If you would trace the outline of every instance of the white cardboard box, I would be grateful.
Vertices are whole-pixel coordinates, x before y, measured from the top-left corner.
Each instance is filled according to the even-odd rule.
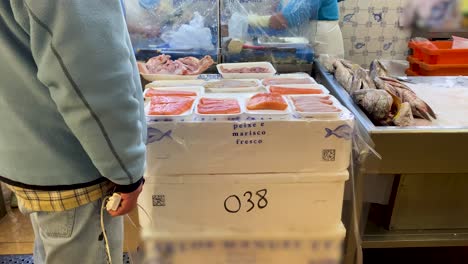
[[[198,175],[155,177],[148,177],[143,192],[140,196],[138,202],[152,219],[152,223],[146,216],[139,207],[140,223],[144,229],[162,232],[200,232],[204,231],[223,232],[233,231],[248,232],[310,232],[338,225],[341,220],[341,216],[345,182],[348,178],[348,171],[337,173],[300,174],[292,173],[288,174],[224,175],[210,175],[204,176]]]
[[[345,235],[345,228],[341,224],[332,228],[312,233],[276,233],[259,234],[207,233],[191,233],[183,235],[177,235],[166,233],[158,233],[145,236],[145,248],[148,264],[234,264],[340,264],[343,250],[343,242]]]
[[[247,121],[199,122],[157,122],[148,124],[147,167],[146,176],[170,175],[205,174],[267,173],[290,172],[338,172],[348,169],[351,150],[351,137],[354,124],[352,115],[347,115],[338,120],[302,120],[298,119],[275,121],[265,121],[260,119]]]

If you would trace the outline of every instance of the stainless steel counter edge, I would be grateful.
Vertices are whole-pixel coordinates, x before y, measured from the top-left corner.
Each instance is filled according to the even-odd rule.
[[[388,133],[390,134],[401,133],[410,134],[415,133],[419,134],[426,133],[468,133],[468,127],[442,127],[438,128],[434,127],[381,127],[375,126],[363,111],[355,104],[350,96],[337,81],[332,74],[328,73],[324,67],[319,62],[315,62],[314,68],[316,77],[329,89],[331,93],[341,101],[351,112],[355,114],[355,117],[359,124],[370,134],[384,134]],[[425,80],[429,82],[435,78],[449,78],[447,77],[425,77]],[[416,80],[423,80],[418,78],[412,78]]]

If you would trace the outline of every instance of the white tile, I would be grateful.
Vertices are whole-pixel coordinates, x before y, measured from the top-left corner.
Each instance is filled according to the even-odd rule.
[[[367,10],[371,5],[371,1],[369,0],[359,0],[358,3],[359,8],[361,9],[365,9]]]
[[[371,27],[368,27],[367,30],[369,36],[373,36],[372,37],[377,39],[378,37],[383,35],[384,28],[381,27],[380,24],[376,23],[372,23]]]
[[[409,49],[408,46],[408,42],[405,40],[398,40],[394,45],[394,50],[398,53],[402,55]]]
[[[354,35],[355,37],[356,32],[356,28],[354,27],[350,24],[344,24],[342,28],[341,28],[344,40],[345,39],[351,39]]]
[[[385,0],[384,6],[388,7],[390,9],[395,9],[393,10],[397,9],[397,8],[402,6],[401,1],[399,0]]]
[[[359,12],[355,14],[355,19],[352,21],[356,21],[356,22],[361,25],[365,25],[368,21],[371,21],[371,14],[366,10],[360,10]]]
[[[376,38],[372,38],[370,42],[368,43],[367,48],[369,52],[375,52],[375,53],[382,50],[382,43]]]
[[[343,5],[347,8],[351,8],[349,7],[353,8],[357,6],[358,6],[358,4],[359,0],[347,0],[343,2],[342,1],[342,5]]]

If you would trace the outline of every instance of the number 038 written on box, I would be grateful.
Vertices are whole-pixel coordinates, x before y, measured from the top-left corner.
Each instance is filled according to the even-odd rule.
[[[249,191],[243,192],[245,193],[241,196],[234,194],[227,197],[224,201],[224,209],[229,213],[238,213],[243,211],[250,212],[257,208],[258,209],[265,209],[268,205],[268,201],[267,196],[268,192],[267,189],[262,189],[255,192]]]

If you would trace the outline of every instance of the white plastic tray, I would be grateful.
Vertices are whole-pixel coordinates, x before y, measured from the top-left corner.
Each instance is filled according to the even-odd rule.
[[[322,93],[323,95],[328,94],[330,93],[328,89],[326,89],[323,85],[319,84],[288,84],[286,85],[272,85],[272,86],[284,88],[289,89],[299,88],[300,89],[318,89],[322,90]],[[271,86],[267,86],[268,93],[269,92],[271,92],[270,89]],[[320,95],[319,93],[318,95]]]
[[[221,74],[223,78],[228,79],[261,79],[270,77],[275,75],[276,71],[276,70],[272,65],[271,63],[267,62],[251,62],[247,63],[230,63],[218,64],[217,67],[219,73]],[[269,73],[226,73],[222,71],[222,67],[224,68],[231,69],[247,67],[264,67],[269,69]]]
[[[317,82],[312,77],[308,76],[295,76],[281,75],[277,75],[272,77],[267,77],[267,78],[274,79],[286,79],[284,78],[293,79],[308,79],[312,82],[309,84],[317,84]],[[265,85],[264,81],[265,78],[261,81],[262,85],[267,86],[269,84]],[[294,84],[293,80],[291,83],[287,83],[290,84]],[[283,85],[285,84],[280,84]]]
[[[245,111],[244,106],[242,102],[243,101],[239,99],[239,97],[220,94],[218,95],[203,96],[203,97],[198,99],[195,103],[195,113],[196,115],[195,120],[198,121],[229,121],[236,120],[240,119]],[[239,104],[241,112],[237,114],[202,114],[198,112],[198,106],[199,102],[202,98],[217,99],[236,99]]]
[[[288,106],[285,110],[250,110],[246,108],[246,115],[248,120],[284,120],[289,118],[291,113],[291,108],[286,97],[284,95],[283,97]],[[252,96],[247,97],[244,101],[245,106],[247,106],[248,102]]]
[[[153,81],[164,80],[193,80],[198,79],[199,75],[186,75],[166,74],[145,74],[141,73],[141,74],[145,80],[153,82]]]
[[[180,91],[195,92],[197,96],[203,95],[204,93],[204,87],[200,86],[182,86],[180,87],[153,87],[145,89],[145,90],[143,93],[145,99],[149,99],[150,97],[147,96],[148,91],[152,90],[151,89],[155,90],[170,91]]]
[[[210,92],[217,93],[241,93],[258,92],[262,90],[262,86],[259,80],[257,79],[229,79],[225,80],[221,79],[219,80],[210,80],[205,82],[204,85],[206,90]],[[255,83],[255,85],[243,87],[239,87],[231,86],[233,87],[214,88],[206,87],[211,83],[220,82],[223,81],[231,81],[250,82]]]
[[[301,72],[298,72],[294,73],[285,73],[277,75],[275,75],[279,77],[290,78],[302,78],[307,77],[311,78],[311,76],[307,73]]]
[[[154,81],[146,85],[145,88],[160,87],[168,87],[197,86],[203,86],[204,80],[161,80],[159,81]]]
[[[293,110],[295,116],[301,118],[307,118],[328,119],[337,119],[345,112],[343,107],[336,98],[330,95],[291,95],[287,96],[289,103],[292,106]],[[320,97],[329,96],[331,101],[333,102],[333,106],[334,106],[342,111],[339,112],[306,112],[298,111],[293,101],[293,98],[298,97]]]
[[[192,120],[192,116],[197,100],[194,100],[192,106],[189,110],[185,112],[180,115],[149,115],[150,102],[149,102],[145,104],[145,114],[148,119],[152,121],[166,121],[170,122],[175,121],[188,121]]]

